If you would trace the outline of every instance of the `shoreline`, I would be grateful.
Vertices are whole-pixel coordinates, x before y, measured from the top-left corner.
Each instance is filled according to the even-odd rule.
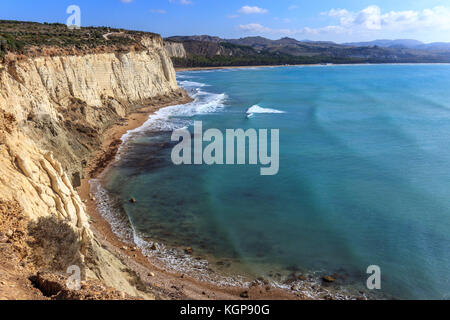
[[[215,70],[234,69],[240,69],[261,68],[268,68],[279,67],[283,67],[296,66],[294,65],[256,65],[254,66],[230,66],[210,67],[183,67],[175,68],[176,73],[177,72],[193,71],[210,70]]]
[[[296,67],[300,66],[302,67],[333,66],[361,66],[368,65],[366,66],[379,65],[450,65],[450,63],[444,63],[440,62],[432,63],[410,63],[407,62],[403,63],[357,63],[351,64],[347,63],[341,64],[304,64],[282,65],[266,65],[244,66],[231,66],[209,67],[176,67],[175,70],[177,72],[195,71],[210,70],[217,70],[238,69],[244,69],[263,68],[267,68],[290,67]]]
[[[110,224],[102,215],[99,210],[97,200],[92,194],[90,181],[98,177],[110,167],[121,144],[121,137],[129,131],[140,127],[148,120],[149,116],[162,108],[177,104],[186,104],[193,100],[185,96],[181,102],[179,99],[141,108],[127,115],[123,120],[106,130],[103,134],[104,140],[101,146],[88,163],[85,169],[85,177],[77,190],[86,208],[90,221],[90,227],[96,238],[103,247],[118,257],[139,276],[148,291],[155,295],[156,299],[171,300],[191,299],[196,300],[234,300],[238,299],[267,300],[304,300],[310,298],[300,291],[296,292],[291,292],[262,283],[258,286],[244,287],[224,287],[211,283],[201,281],[188,274],[172,271],[164,267],[163,263],[154,258],[147,257],[135,244],[131,244],[121,239],[114,233]]]

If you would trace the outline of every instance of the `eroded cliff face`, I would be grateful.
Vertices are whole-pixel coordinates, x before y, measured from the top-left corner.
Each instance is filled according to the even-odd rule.
[[[161,40],[148,38],[141,41],[148,49],[140,52],[91,54],[78,56],[44,56],[31,59],[14,60],[5,65],[0,65],[0,108],[15,115],[18,124],[25,133],[45,148],[54,151],[56,156],[62,163],[72,181],[79,180],[82,171],[80,157],[85,159],[94,143],[91,138],[122,117],[134,107],[158,96],[167,96],[176,94],[178,89],[174,70]],[[76,139],[68,146],[64,143],[76,135]],[[59,153],[64,156],[59,158]]]
[[[183,43],[173,42],[164,42],[164,45],[167,52],[170,57],[181,58],[186,58],[187,56],[186,50],[185,49]]]
[[[85,207],[75,189],[83,175],[83,168],[92,154],[101,143],[103,131],[140,106],[160,97],[177,97],[184,95],[177,86],[174,68],[160,38],[150,38],[141,40],[146,50],[137,52],[92,54],[73,56],[44,56],[33,58],[9,59],[8,65],[0,65],[0,201],[19,204],[25,218],[35,221],[47,217],[55,218],[67,225],[73,230],[80,244],[78,249],[86,276],[102,280],[108,285],[134,296],[146,296],[132,285],[124,264],[100,246],[90,229]]]

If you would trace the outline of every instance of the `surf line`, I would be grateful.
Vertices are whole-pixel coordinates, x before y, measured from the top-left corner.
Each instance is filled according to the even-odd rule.
[[[179,129],[174,131],[171,138],[172,142],[179,142],[172,150],[171,156],[172,162],[176,165],[200,165],[204,164],[209,165],[261,165],[260,172],[261,176],[270,176],[278,174],[279,170],[279,129],[270,129],[270,144],[268,141],[268,129],[249,129],[245,131],[242,129],[226,129],[225,138],[223,133],[218,129],[212,128],[203,132],[203,125],[202,121],[195,121],[193,137],[191,136],[191,132],[186,128]],[[210,143],[204,147],[204,142]],[[268,150],[270,146],[270,155]]]

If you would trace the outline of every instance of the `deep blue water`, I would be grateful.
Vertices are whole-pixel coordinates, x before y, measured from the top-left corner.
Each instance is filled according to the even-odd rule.
[[[142,128],[128,135],[122,158],[107,175],[106,189],[119,196],[132,223],[139,233],[174,246],[191,246],[197,252],[238,262],[242,272],[264,275],[273,270],[298,268],[303,271],[344,272],[364,284],[368,265],[378,265],[382,270],[382,293],[400,298],[450,298],[450,65],[363,65],[267,68],[190,72],[178,73],[179,82],[196,98],[194,104],[164,108]],[[280,172],[274,176],[259,176],[259,166],[174,166],[170,161],[172,129],[191,125],[194,120],[202,120],[205,128],[231,129],[275,128],[280,130]],[[285,112],[281,113],[254,113],[253,117],[247,118],[247,112],[253,105]],[[127,203],[131,195],[139,201],[134,205]]]

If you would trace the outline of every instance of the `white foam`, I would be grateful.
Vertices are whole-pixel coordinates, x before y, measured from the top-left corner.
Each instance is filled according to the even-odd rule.
[[[195,81],[183,80],[178,82],[179,84],[180,85],[184,87],[203,87],[210,86],[204,83],[196,82]]]
[[[177,73],[176,78],[177,76],[178,81],[180,79],[191,79],[196,78],[198,77],[189,74]]]
[[[126,142],[132,137],[141,132],[173,131],[185,127],[189,126],[192,122],[191,118],[196,115],[202,114],[213,113],[225,106],[225,102],[228,97],[225,93],[219,94],[211,93],[203,91],[196,85],[196,91],[191,93],[191,97],[195,100],[187,104],[170,106],[160,109],[149,117],[149,119],[140,127],[129,131],[121,137],[122,142]],[[119,149],[118,156],[119,158],[124,145],[123,143]],[[196,82],[188,82],[191,85]]]
[[[284,113],[286,112],[275,109],[267,108],[263,108],[257,105],[255,105],[253,106],[247,110],[247,113],[249,116],[254,114],[269,113],[275,113],[279,114]]]
[[[116,210],[112,208],[116,207],[115,206],[113,197],[102,187],[100,179],[91,179],[89,182],[91,191],[95,196],[97,200],[97,208],[100,213],[105,220],[109,223],[114,234],[121,239],[129,243],[133,240],[134,231],[130,222],[127,216]],[[101,174],[103,175],[106,173],[105,171]]]

